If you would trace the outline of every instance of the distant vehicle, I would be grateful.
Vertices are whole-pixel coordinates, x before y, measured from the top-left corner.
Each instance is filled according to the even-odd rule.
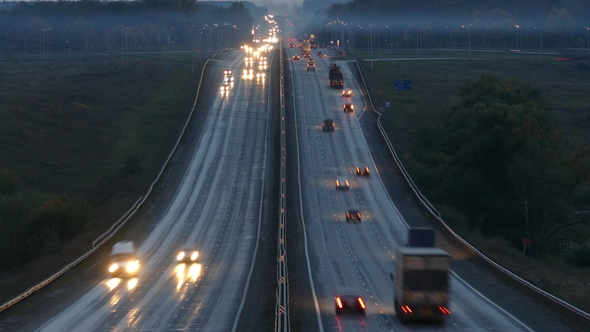
[[[113,277],[136,277],[139,271],[139,261],[133,241],[122,241],[114,244],[109,259],[109,265],[108,270],[112,278]]]
[[[311,48],[311,44],[309,40],[305,40],[301,42],[301,50],[302,54],[306,56],[310,54]]]
[[[335,127],[334,123],[332,119],[325,119],[322,123],[322,130],[325,131],[334,131]]]
[[[294,55],[292,58],[293,61],[296,61],[300,60],[300,56],[298,55]]]
[[[199,252],[195,249],[189,248],[185,248],[180,250],[179,250],[176,256],[176,259],[178,263],[193,263],[197,262],[199,254]]]
[[[343,111],[346,112],[353,112],[354,108],[354,105],[351,103],[345,103],[343,106]]]
[[[323,52],[319,51],[317,52],[316,53],[317,57],[318,56],[322,55],[322,53]]]
[[[231,69],[225,69],[224,71],[224,75],[227,76],[231,76],[232,74],[232,73]]]
[[[410,320],[430,320],[441,321],[452,312],[448,309],[449,277],[449,270],[452,259],[448,253],[438,248],[428,247],[399,247],[396,252],[396,269],[393,277],[394,285],[394,304],[397,317],[403,322]]]
[[[371,174],[368,166],[362,167],[357,166],[356,169],[356,174],[360,176],[367,175]]]
[[[322,54],[321,58],[322,57],[323,58],[327,58],[327,55],[326,54]]]
[[[311,57],[312,56],[308,53],[306,53],[305,55],[304,53],[304,58],[310,59]]]
[[[351,97],[353,92],[351,89],[347,89],[342,91],[342,97]]]
[[[335,310],[337,314],[347,311],[352,312],[358,312],[364,314],[366,307],[365,301],[358,290],[354,288],[341,288],[335,296]]]
[[[221,87],[220,86],[220,91],[225,92],[230,90],[230,85],[228,81],[224,81]]]
[[[360,211],[353,209],[346,211],[346,222],[352,221],[356,221],[361,222],[362,217]]]
[[[336,189],[349,189],[349,181],[345,178],[347,177],[337,177],[336,182]]]
[[[308,64],[315,64],[315,60],[311,58],[310,57],[307,61]]]
[[[313,63],[310,63],[308,62],[306,67],[307,71],[315,71],[316,69],[315,63],[311,62]]]

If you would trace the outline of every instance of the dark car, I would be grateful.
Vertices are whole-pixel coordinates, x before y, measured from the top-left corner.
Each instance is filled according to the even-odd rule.
[[[301,59],[300,58],[298,55],[294,55],[292,58],[292,60],[296,61]]]
[[[351,103],[345,103],[343,107],[343,111],[346,112],[353,112],[354,108],[354,105]]]
[[[363,167],[357,166],[356,169],[356,174],[359,175],[369,175],[370,173],[369,167],[367,166]]]
[[[334,123],[332,119],[325,119],[322,123],[322,130],[325,131],[334,131],[335,127]]]
[[[356,221],[361,222],[361,215],[360,211],[352,209],[353,210],[348,210],[346,213],[346,222],[352,221]]]
[[[335,296],[335,310],[337,314],[347,311],[352,312],[359,312],[364,314],[366,307],[365,301],[358,290],[354,288],[341,288]]]

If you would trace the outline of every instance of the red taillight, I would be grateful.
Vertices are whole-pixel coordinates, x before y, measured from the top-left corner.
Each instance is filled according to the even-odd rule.
[[[450,315],[451,313],[449,309],[445,307],[441,306],[439,306],[438,309],[445,315]]]
[[[409,306],[405,305],[403,305],[402,307],[401,305],[401,310],[406,314],[411,314],[412,312],[411,308]]]
[[[338,297],[336,297],[336,303],[338,307],[338,308],[342,309],[343,307],[343,305],[341,299]]]
[[[364,309],[366,308],[365,304],[362,298],[359,297],[358,300],[358,302],[361,308]]]

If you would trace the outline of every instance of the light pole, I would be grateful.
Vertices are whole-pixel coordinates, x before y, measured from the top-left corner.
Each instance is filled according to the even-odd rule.
[[[590,55],[590,27],[585,27],[585,28],[587,32],[587,45],[589,52]]]
[[[451,27],[447,26],[445,27],[449,29],[450,41],[450,46],[451,50],[453,48],[452,37],[452,31]]]
[[[471,53],[471,35],[470,31],[472,24],[470,24],[467,26],[468,30],[468,46],[469,56],[470,60],[472,58]],[[465,28],[465,26],[462,26],[462,28]]]
[[[542,29],[540,28],[535,27],[535,29],[538,29],[540,33],[539,36],[540,36],[539,49],[539,60],[541,60],[542,54]]]
[[[519,47],[519,27],[520,27],[519,25],[515,25],[516,30],[517,34],[516,33],[517,39],[516,38],[517,42],[517,48],[516,48],[518,51]]]
[[[71,56],[71,50],[69,42],[69,40],[66,41],[66,42],[68,46],[68,56]]]
[[[488,55],[490,55],[491,45],[491,37],[489,37],[488,42]]]
[[[583,43],[583,45],[582,49],[583,49],[587,48],[585,46],[585,41],[583,39],[579,38],[577,39]]]

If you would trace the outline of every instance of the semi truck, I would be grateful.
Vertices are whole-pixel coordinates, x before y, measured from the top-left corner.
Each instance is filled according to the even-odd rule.
[[[417,241],[422,245],[415,247],[411,246],[401,247],[396,250],[396,264],[395,273],[392,277],[394,284],[394,304],[397,317],[403,322],[411,320],[424,320],[443,321],[445,317],[451,314],[448,305],[449,283],[449,271],[452,257],[445,251],[434,247],[424,246],[425,242],[429,242],[434,231],[430,232],[423,230],[415,232],[410,232],[409,237],[414,236],[414,243],[418,234],[424,234],[426,241]]]
[[[332,62],[329,66],[329,76],[330,84],[331,88],[336,89],[343,89],[343,76],[341,72],[340,71],[340,67],[336,65],[337,64]]]
[[[309,41],[307,40],[305,40],[301,42],[301,51],[304,56],[310,55],[311,53],[311,45]]]

